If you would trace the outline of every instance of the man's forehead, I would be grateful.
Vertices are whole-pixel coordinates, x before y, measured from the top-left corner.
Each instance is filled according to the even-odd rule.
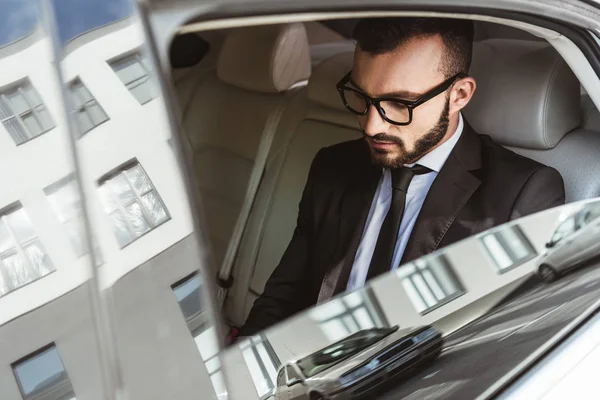
[[[420,39],[414,39],[399,46],[394,51],[381,54],[373,54],[362,51],[358,46],[355,52],[351,80],[353,84],[371,96],[402,95],[409,97],[417,96],[439,83],[445,78],[441,70],[440,65],[444,52],[443,44],[441,38],[431,37]]]

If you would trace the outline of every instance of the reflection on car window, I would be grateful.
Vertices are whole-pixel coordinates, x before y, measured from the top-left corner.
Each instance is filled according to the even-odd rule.
[[[419,312],[424,314],[449,300],[461,295],[465,291],[452,269],[447,259],[443,255],[425,260],[418,260],[413,264],[406,265],[399,268],[397,273],[407,294],[417,310]]]
[[[351,356],[356,354],[370,346],[396,330],[397,327],[385,329],[371,329],[358,332],[346,338],[300,360],[297,363],[305,376],[309,378],[332,367]]]
[[[592,204],[586,208],[585,212],[582,218],[582,224],[588,224],[594,221],[600,217],[600,206]]]
[[[552,238],[551,242],[554,244],[558,243],[561,240],[571,234],[577,230],[577,225],[574,217],[569,217],[559,225]]]
[[[518,225],[511,226],[486,235],[481,239],[485,248],[497,267],[499,272],[503,273],[528,261],[535,257],[537,253],[535,249]]]
[[[203,311],[204,309],[200,301],[201,297],[200,293],[203,288],[201,278],[196,272],[171,286],[181,310],[201,357],[205,364],[207,371],[216,394],[222,396],[227,394],[225,381],[218,356],[218,346],[215,340],[214,327],[210,326]]]
[[[248,367],[257,393],[261,399],[268,397],[275,387],[276,372],[281,363],[265,334],[261,334],[253,337],[249,340],[242,342],[239,346],[242,352],[243,359]]]
[[[370,288],[363,291],[351,293],[343,297],[322,305],[311,312],[311,318],[317,322],[322,331],[329,340],[333,341],[337,341],[361,330],[375,328],[387,328],[389,325],[381,310],[381,306]]]

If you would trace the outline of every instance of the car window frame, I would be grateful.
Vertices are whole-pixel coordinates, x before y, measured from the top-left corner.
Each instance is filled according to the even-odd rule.
[[[289,388],[291,382],[294,377],[290,377],[289,370],[287,369],[291,369],[292,371],[296,376],[295,378],[302,382],[303,380],[302,378],[291,364],[289,364],[285,366],[286,384]]]
[[[286,368],[284,367],[282,367],[279,371],[276,377],[276,378],[277,387],[283,387],[287,386],[287,377]]]

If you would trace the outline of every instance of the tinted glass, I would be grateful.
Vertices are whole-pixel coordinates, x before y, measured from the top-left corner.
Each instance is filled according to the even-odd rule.
[[[450,168],[459,167],[452,153],[430,187],[445,188],[426,200],[420,211],[408,211],[415,223],[414,236],[398,245],[399,252],[406,243],[408,262],[390,266],[395,270],[353,292],[343,285],[348,266],[366,247],[351,249],[355,237],[370,242],[357,215],[385,215],[386,208],[360,208],[357,203],[376,204],[379,199],[361,197],[373,187],[360,186],[361,173],[343,175],[340,164],[351,170],[360,162],[344,164],[342,155],[347,142],[361,138],[360,119],[344,110],[334,85],[353,67],[351,43],[343,56],[332,49],[347,45],[356,20],[305,23],[312,75],[299,76],[290,86],[307,98],[302,107],[286,106],[289,115],[306,113],[304,120],[283,117],[264,166],[259,168],[264,117],[279,108],[264,101],[265,81],[245,74],[251,64],[270,78],[268,67],[260,70],[259,61],[271,65],[272,58],[261,58],[251,39],[261,37],[260,43],[278,43],[278,31],[292,36],[299,25],[244,27],[205,32],[201,23],[189,24],[181,30],[210,43],[209,53],[192,65],[177,69],[182,57],[174,57],[172,79],[194,165],[189,171],[197,181],[209,244],[225,290],[221,291],[224,316],[246,336],[223,352],[223,369],[231,376],[233,398],[267,398],[277,385],[276,360],[284,364],[306,363],[303,373],[311,376],[303,384],[275,391],[275,396],[309,396],[311,390],[368,398],[407,399],[476,398],[522,363],[594,303],[596,298],[598,234],[591,228],[547,247],[559,225],[570,218],[586,220],[582,210],[593,205],[576,203],[560,208],[539,207],[540,213],[516,212],[513,205],[499,206],[514,182],[501,178],[497,195],[486,196],[488,154],[482,153],[482,167],[467,166],[463,179],[443,181]],[[476,22],[478,36],[485,29],[490,42],[476,44],[472,63],[478,91],[463,114],[463,122],[476,121],[478,102],[503,123],[526,126],[519,117],[509,119],[494,92],[509,82],[499,83],[507,68],[531,85],[530,66],[522,55],[544,51],[565,66],[561,55],[549,43],[521,30]],[[360,331],[398,325],[401,329],[433,325],[433,333],[413,342],[389,344],[381,365],[368,358],[370,353],[336,345]],[[558,169],[563,177],[567,201],[590,200],[598,193],[596,180],[581,174],[557,154],[564,150],[535,151],[516,146],[518,153]],[[289,54],[293,54],[286,78],[302,68],[301,33]],[[366,111],[366,99],[345,90],[346,101],[356,113]],[[481,133],[504,139],[503,132],[492,129],[486,122],[478,124]],[[532,204],[539,204],[551,192],[545,187],[531,194]],[[268,91],[274,103],[292,93],[282,84],[279,92]],[[565,134],[581,135],[578,111]],[[344,25],[347,41],[322,31]],[[386,117],[403,114],[384,102],[381,108]],[[321,374],[311,355],[322,356],[322,366],[335,365]],[[572,74],[572,98],[579,100],[581,88]],[[595,160],[599,149],[591,146],[580,154]],[[402,369],[416,359],[421,360],[410,375]],[[184,51],[173,45],[176,56],[192,54],[194,45]],[[374,76],[371,90],[385,92]],[[488,52],[488,45],[499,46],[497,57]],[[513,60],[504,65],[486,60],[504,60],[504,56]],[[586,118],[585,129],[599,130]],[[456,148],[468,133],[465,124]],[[511,69],[523,61],[523,72]],[[344,389],[339,381],[356,384]],[[445,215],[451,203],[456,212]],[[573,141],[568,136],[557,147]],[[250,191],[258,181],[256,195]],[[376,343],[364,347],[375,351]],[[442,105],[444,94],[435,100]],[[308,78],[308,89],[301,83]]]
[[[53,31],[50,15],[41,10],[51,2],[34,0],[2,1],[0,17],[0,155],[0,185],[3,189],[0,194],[0,366],[0,399],[51,400],[72,400],[91,396],[100,399],[112,398],[113,390],[106,390],[108,374],[101,372],[106,358],[114,354],[102,339],[105,335],[97,331],[97,327],[106,326],[100,307],[99,285],[94,272],[92,258],[87,250],[89,238],[84,228],[82,196],[72,149],[72,133],[66,116],[71,112],[64,100],[63,89],[57,69],[56,38],[49,33]]]
[[[201,241],[195,230],[193,209],[188,201],[187,181],[182,173],[178,137],[174,137],[172,127],[176,126],[161,92],[151,44],[138,15],[135,2],[128,0],[54,0],[60,45],[60,65],[65,92],[71,101],[71,123],[75,132],[75,148],[80,164],[81,185],[86,195],[83,216],[89,221],[90,233],[94,238],[93,255],[106,318],[101,328],[106,331],[107,356],[105,361],[109,398],[151,399],[194,398],[225,399],[227,391],[219,357],[220,339],[217,334],[221,327],[214,324],[209,309],[212,303],[206,297],[214,282],[199,271],[206,258],[199,245]]]

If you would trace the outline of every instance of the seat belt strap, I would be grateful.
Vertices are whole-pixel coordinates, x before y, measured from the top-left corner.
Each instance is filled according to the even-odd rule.
[[[261,139],[259,145],[242,206],[234,227],[233,232],[226,251],[223,262],[218,272],[217,281],[219,287],[217,295],[219,304],[222,309],[227,295],[228,290],[233,284],[232,274],[234,264],[245,228],[249,218],[266,166],[272,143],[279,123],[287,107],[298,91],[293,91],[288,97],[288,99],[279,105],[268,117],[261,135]]]

